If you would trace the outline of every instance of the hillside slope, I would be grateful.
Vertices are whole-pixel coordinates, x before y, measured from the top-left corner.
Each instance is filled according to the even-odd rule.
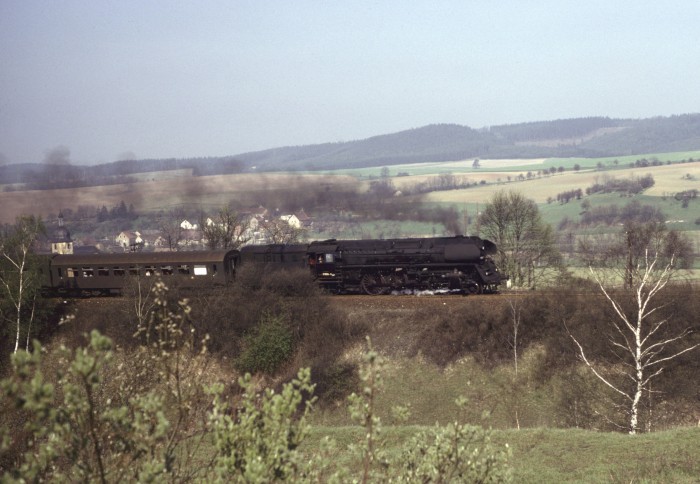
[[[525,123],[484,128],[478,130],[453,124],[432,125],[356,141],[308,146],[286,147],[236,155],[235,158],[245,163],[247,168],[255,167],[257,171],[276,170],[315,170],[353,168],[434,161],[450,161],[476,158],[604,157],[675,151],[687,151],[700,149],[700,114],[685,115],[634,120],[614,119],[597,117]]]

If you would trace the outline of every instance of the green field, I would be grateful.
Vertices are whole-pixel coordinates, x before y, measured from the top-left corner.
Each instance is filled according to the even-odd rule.
[[[564,395],[558,385],[565,385],[564,380],[554,379],[544,385],[535,383],[532,372],[536,370],[539,350],[522,355],[520,383],[513,385],[513,373],[508,364],[489,370],[467,358],[441,369],[418,357],[409,359],[389,359],[383,373],[384,389],[375,403],[376,413],[383,422],[384,449],[389,456],[397,455],[400,445],[413,435],[438,423],[444,425],[455,420],[492,429],[492,441],[499,446],[508,445],[512,451],[511,464],[515,483],[549,483],[646,482],[691,483],[700,480],[700,429],[693,420],[688,427],[657,428],[654,432],[633,436],[621,433],[565,428],[561,419],[566,418],[556,401]],[[360,444],[364,434],[362,428],[352,424],[344,405],[315,411],[311,416],[312,434],[304,446],[305,450],[315,452],[323,437],[331,437],[342,450],[349,444]],[[409,405],[411,416],[407,424],[396,425],[391,416],[391,407],[398,404]],[[460,412],[453,402],[458,396],[465,396],[470,403],[465,412]],[[340,451],[333,459],[357,467],[357,462],[347,462],[347,453]]]
[[[379,178],[383,168],[388,168],[390,176],[396,176],[400,173],[407,173],[411,175],[426,175],[440,173],[462,173],[475,174],[487,172],[523,172],[563,167],[567,170],[573,170],[575,165],[579,165],[581,170],[596,169],[599,164],[608,169],[628,168],[630,164],[642,159],[647,159],[650,163],[655,160],[664,163],[670,162],[677,163],[692,159],[696,161],[700,160],[700,151],[690,151],[686,152],[655,153],[614,157],[588,158],[551,158],[529,159],[480,159],[480,169],[473,168],[474,157],[461,161],[454,161],[391,165],[384,167],[373,167],[337,170],[328,170],[323,173],[330,174],[343,174],[363,178]]]
[[[508,445],[512,452],[510,463],[514,482],[523,484],[598,483],[604,482],[619,483],[697,483],[700,478],[700,428],[682,428],[631,437],[625,434],[596,432],[577,429],[556,429],[532,428],[530,429],[493,431],[492,442],[497,445]],[[314,426],[308,441],[304,443],[303,450],[315,452],[324,437],[331,437],[340,447],[361,441],[363,434],[360,427],[334,427]],[[426,427],[420,426],[384,427],[388,455],[396,454],[399,444]],[[346,462],[347,457],[343,452],[332,456],[339,462]],[[357,476],[361,475],[358,463],[354,463]]]

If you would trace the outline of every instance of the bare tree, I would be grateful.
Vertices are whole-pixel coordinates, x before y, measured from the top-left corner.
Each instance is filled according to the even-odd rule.
[[[209,249],[236,249],[242,246],[251,238],[250,230],[250,217],[234,210],[230,207],[225,207],[220,209],[214,217],[208,217],[203,212],[200,216],[200,229]]]
[[[664,224],[655,221],[644,223],[629,221],[624,224],[622,231],[613,235],[604,235],[592,236],[581,240],[579,247],[582,258],[587,265],[607,269],[597,273],[601,278],[606,273],[616,280],[622,280],[626,288],[631,288],[633,283],[633,275],[637,266],[644,264],[650,250],[658,260],[658,264],[665,265],[672,259],[674,260],[674,269],[680,268],[685,269],[692,267],[694,261],[692,244],[688,239],[678,232],[673,230],[669,231]]]
[[[568,332],[577,347],[579,357],[598,379],[623,399],[628,418],[627,429],[630,434],[636,434],[639,430],[640,403],[644,392],[651,392],[651,381],[663,372],[666,364],[684,354],[697,348],[700,344],[686,343],[692,328],[673,329],[669,316],[663,311],[669,304],[662,294],[672,280],[677,260],[673,253],[668,259],[662,251],[648,246],[642,258],[632,265],[625,266],[625,280],[628,290],[614,291],[604,283],[599,270],[588,266],[604,297],[612,308],[614,316],[609,323],[611,330],[609,341],[611,352],[621,363],[622,379],[610,374],[589,358],[583,346],[573,334]]]
[[[515,286],[533,287],[560,268],[560,256],[556,248],[554,235],[550,226],[543,222],[535,202],[514,191],[498,191],[492,198],[481,213],[479,223],[482,236],[496,243],[498,250],[496,263],[511,279]]]
[[[287,244],[299,242],[305,234],[305,230],[301,227],[293,225],[280,218],[267,221],[260,226],[268,242],[275,244]]]
[[[132,315],[135,320],[132,327],[141,328],[145,327],[151,312],[156,304],[154,296],[154,288],[157,282],[161,282],[161,278],[155,274],[148,276],[142,274],[142,271],[137,271],[135,275],[131,275],[125,279],[124,285],[122,289],[126,306],[125,311],[129,320],[132,321]]]
[[[164,239],[170,251],[177,250],[183,237],[183,231],[180,219],[176,217],[174,213],[170,213],[159,218],[158,222],[158,226],[161,237]]]
[[[0,251],[2,259],[0,261],[0,284],[4,297],[9,303],[12,309],[9,316],[3,316],[4,321],[15,326],[15,339],[14,352],[17,352],[24,322],[26,326],[27,335],[30,333],[35,311],[36,296],[39,289],[39,277],[32,255],[32,248],[39,234],[43,233],[45,229],[41,220],[33,216],[23,216],[18,218],[14,226],[9,227],[0,237]],[[23,314],[29,310],[29,315]]]

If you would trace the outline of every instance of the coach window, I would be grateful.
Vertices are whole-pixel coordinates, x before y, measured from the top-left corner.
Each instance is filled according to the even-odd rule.
[[[109,276],[109,269],[106,267],[99,267],[97,271],[97,275],[100,276]]]
[[[125,276],[126,274],[126,273],[125,269],[118,267],[114,267],[113,270],[113,275],[116,276]]]
[[[325,262],[328,263],[333,263],[334,261],[334,254],[330,253],[326,253],[328,254],[325,254]]]
[[[83,277],[93,277],[94,275],[94,269],[90,267],[83,267],[82,270]]]
[[[189,266],[185,264],[178,266],[178,273],[184,275],[189,275],[190,273]]]
[[[129,269],[129,274],[133,276],[138,276],[140,272],[139,267],[131,266]]]
[[[207,275],[207,269],[205,265],[194,265],[194,275],[199,276]]]
[[[164,275],[171,275],[173,274],[173,270],[172,266],[168,265],[166,266],[161,266],[161,273]]]
[[[217,266],[218,265],[214,264],[212,266],[212,275],[214,275],[214,277],[217,273]]]
[[[78,276],[77,275],[77,271],[76,271],[72,268],[66,268],[66,276],[70,278]]]
[[[59,278],[62,278],[63,277],[62,272],[62,270],[59,266],[57,269],[57,274]]]
[[[157,275],[155,266],[149,266],[145,267],[145,275],[148,276]]]

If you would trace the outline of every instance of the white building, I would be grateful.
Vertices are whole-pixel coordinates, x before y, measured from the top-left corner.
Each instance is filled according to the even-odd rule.
[[[298,217],[293,214],[289,214],[291,215],[282,215],[280,216],[280,220],[287,222],[290,226],[298,229],[301,228],[302,224]]]
[[[180,225],[181,228],[185,230],[197,230],[198,226],[198,224],[193,224],[191,223],[187,220],[183,220]]]

